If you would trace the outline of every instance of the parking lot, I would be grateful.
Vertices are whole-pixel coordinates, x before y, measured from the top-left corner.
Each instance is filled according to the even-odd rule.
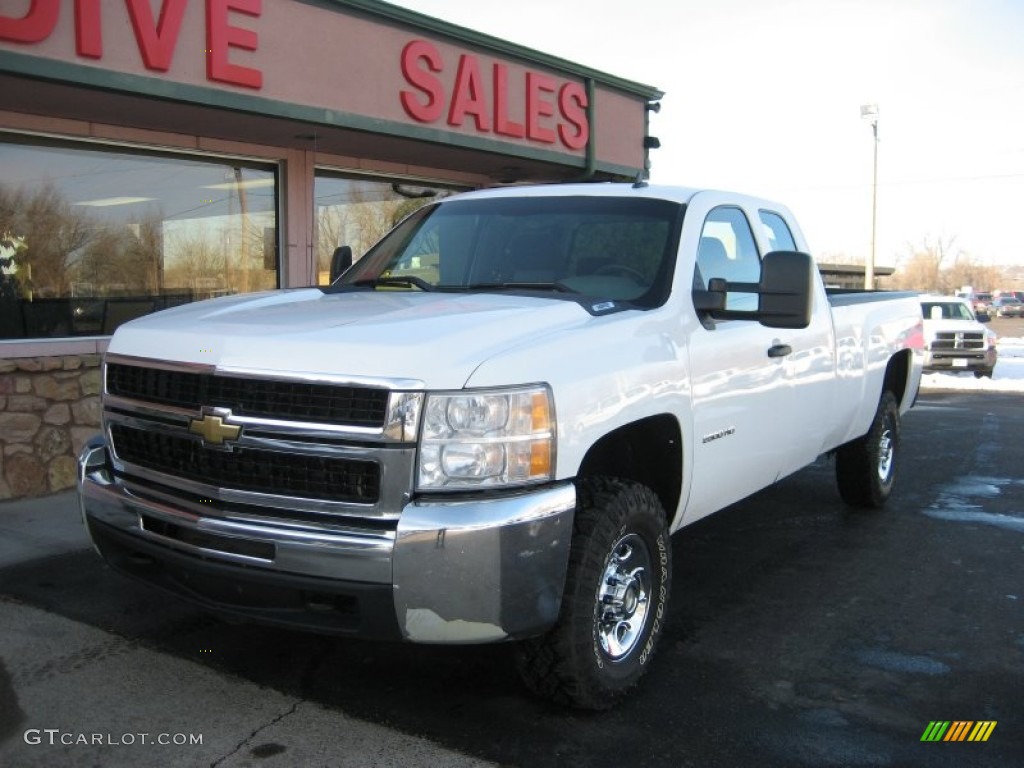
[[[1001,338],[1020,338],[1024,337],[1024,318],[1008,318],[994,317],[986,324]]]
[[[333,765],[674,766],[1003,766],[1024,764],[1024,720],[1019,705],[1024,684],[1024,473],[1024,399],[1021,395],[928,391],[905,420],[901,475],[889,508],[878,514],[849,513],[838,499],[828,459],[680,533],[674,542],[674,601],[659,656],[637,693],[619,709],[599,715],[560,711],[525,694],[505,646],[450,648],[372,644],[220,622],[108,572],[88,547],[73,519],[73,498],[67,495],[26,506],[0,505],[0,758],[0,765]],[[982,743],[921,742],[932,721],[994,721],[990,738]],[[124,734],[202,735],[202,744],[145,744]],[[63,735],[107,736],[107,743],[60,743]],[[57,732],[57,743],[46,742],[46,729]]]

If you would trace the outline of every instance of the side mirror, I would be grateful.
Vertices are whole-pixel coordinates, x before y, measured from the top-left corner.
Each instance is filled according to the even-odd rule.
[[[719,278],[710,279],[707,290],[693,290],[694,305],[698,312],[705,312],[713,318],[755,320],[769,328],[798,329],[808,327],[811,319],[814,285],[815,266],[812,257],[805,253],[793,251],[775,251],[765,255],[762,260],[760,281],[756,283],[731,283]],[[757,294],[758,298],[758,308],[755,312],[726,309],[726,298],[729,291]]]
[[[797,329],[809,327],[811,319],[815,266],[811,256],[805,253],[793,251],[775,251],[765,255],[762,262],[762,272],[759,288],[759,306],[758,313],[761,324],[769,328]]]
[[[336,279],[350,267],[352,266],[353,260],[353,254],[350,246],[345,245],[337,247],[332,255],[330,267],[330,274],[329,279],[330,283],[334,283]]]

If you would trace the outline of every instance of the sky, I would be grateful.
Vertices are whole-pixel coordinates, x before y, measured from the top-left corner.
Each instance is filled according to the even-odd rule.
[[[827,262],[832,255],[864,260],[871,251],[874,140],[870,123],[860,118],[861,105],[879,106],[876,264],[895,266],[915,248],[939,242],[981,263],[1024,265],[1018,222],[1024,201],[1024,2],[1017,0],[518,0],[511,4],[463,0],[390,0],[394,4],[665,91],[661,112],[652,116],[651,131],[662,143],[652,154],[651,183],[717,188],[763,196],[792,208],[817,259]]]

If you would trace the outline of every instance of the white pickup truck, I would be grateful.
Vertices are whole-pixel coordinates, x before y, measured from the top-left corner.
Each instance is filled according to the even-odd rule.
[[[531,690],[572,706],[600,709],[614,704],[645,672],[665,622],[671,582],[671,534],[834,451],[840,495],[853,506],[878,507],[888,498],[895,476],[901,416],[916,398],[922,363],[922,315],[915,295],[860,293],[828,297],[795,221],[782,205],[726,192],[605,183],[487,190],[451,197],[417,210],[328,286],[225,298],[172,309],[125,324],[113,336],[104,364],[103,433],[86,446],[79,460],[83,516],[96,547],[110,565],[219,613],[343,635],[453,644],[515,641],[522,676]]]
[[[992,377],[997,360],[996,336],[980,322],[968,300],[958,297],[922,295],[920,299],[923,317],[925,347],[923,372],[962,372],[973,371],[976,378]]]

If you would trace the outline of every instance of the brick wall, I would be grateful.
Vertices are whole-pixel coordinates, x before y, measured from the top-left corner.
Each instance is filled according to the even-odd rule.
[[[85,440],[100,431],[101,356],[96,354],[0,359],[0,499],[38,496],[75,487],[77,469],[76,458]]]

